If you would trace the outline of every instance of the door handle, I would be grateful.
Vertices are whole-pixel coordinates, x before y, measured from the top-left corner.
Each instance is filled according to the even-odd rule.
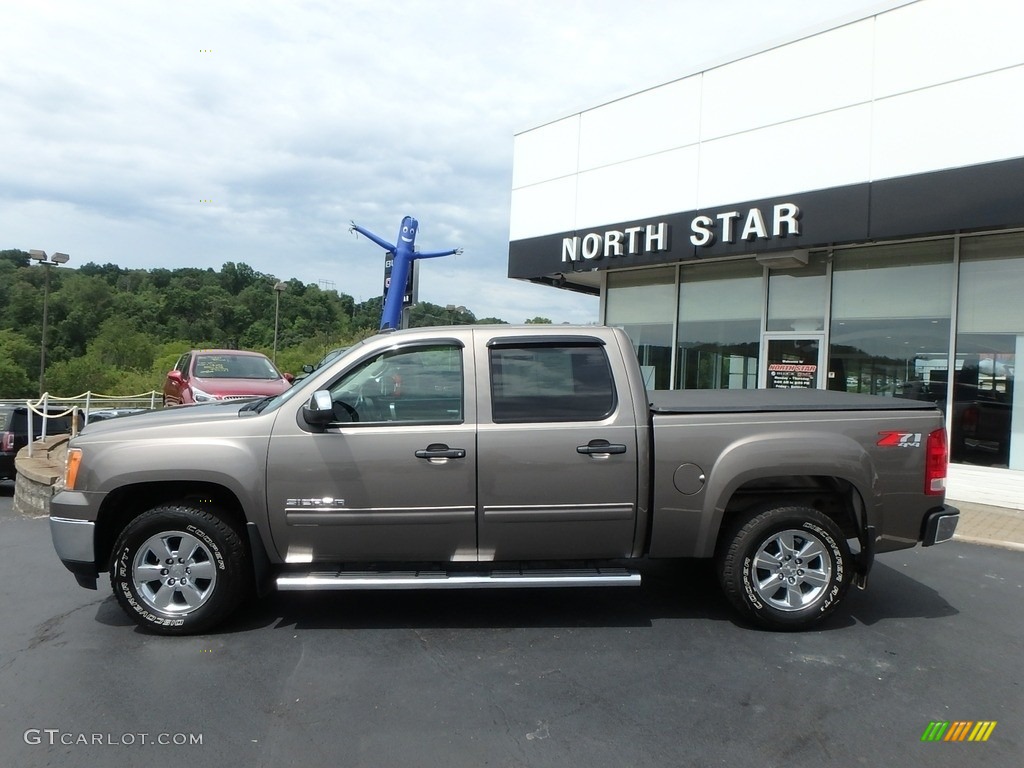
[[[450,448],[446,445],[442,444],[431,444],[425,449],[416,450],[414,455],[418,458],[430,460],[431,459],[458,459],[465,458],[467,450],[459,448]]]
[[[576,450],[578,454],[588,455],[611,454],[624,454],[628,448],[623,444],[611,444],[604,440],[592,440],[586,445],[577,446]]]

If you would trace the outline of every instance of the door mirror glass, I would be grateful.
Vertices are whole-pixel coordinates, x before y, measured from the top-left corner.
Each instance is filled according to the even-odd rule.
[[[323,428],[332,423],[337,421],[330,392],[326,390],[318,390],[312,395],[307,403],[303,406],[302,413],[304,419],[308,425],[318,428]]]

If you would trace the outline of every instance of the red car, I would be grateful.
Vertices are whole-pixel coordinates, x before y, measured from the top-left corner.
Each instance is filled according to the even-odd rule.
[[[242,400],[280,394],[291,386],[292,378],[289,374],[282,374],[266,355],[250,351],[210,349],[189,351],[181,356],[173,369],[168,372],[163,389],[163,401],[165,406],[232,400]]]

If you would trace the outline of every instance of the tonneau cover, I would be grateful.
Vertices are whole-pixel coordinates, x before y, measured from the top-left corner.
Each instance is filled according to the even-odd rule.
[[[749,389],[745,390],[703,390],[647,391],[651,412],[665,414],[707,413],[855,411],[910,410],[934,410],[939,407],[933,402],[813,389]]]

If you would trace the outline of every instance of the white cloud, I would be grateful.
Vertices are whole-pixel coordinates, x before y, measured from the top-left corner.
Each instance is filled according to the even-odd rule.
[[[535,124],[685,75],[713,57],[758,46],[853,9],[875,6],[867,0],[820,3],[814,0],[699,2],[695,0],[638,0],[627,7],[616,0],[469,0],[304,2],[73,0],[4,1],[0,45],[6,56],[0,76],[0,247],[68,251],[74,262],[113,262],[126,267],[218,266],[227,261],[244,261],[260,271],[308,282],[333,279],[337,288],[363,300],[380,290],[383,253],[374,244],[346,233],[352,219],[390,241],[403,215],[419,218],[423,250],[465,247],[464,256],[422,263],[421,298],[515,321],[538,315],[583,322],[596,319],[597,300],[506,279],[512,135]]]

